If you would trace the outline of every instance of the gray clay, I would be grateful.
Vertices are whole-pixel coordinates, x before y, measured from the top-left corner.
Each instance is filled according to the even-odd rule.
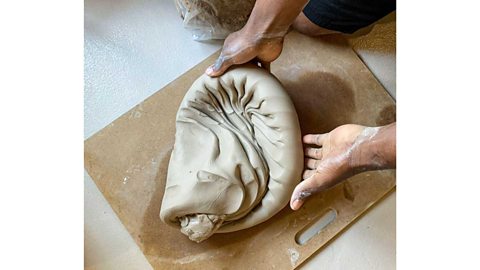
[[[193,241],[200,242],[217,233],[233,232],[251,227],[267,220],[281,210],[288,202],[295,186],[300,180],[303,167],[303,154],[300,129],[296,111],[289,97],[277,79],[269,73],[252,65],[234,68],[218,78],[213,78],[203,75],[195,81],[186,94],[177,113],[175,143],[169,165],[165,192],[160,213],[161,219],[168,224],[178,228]]]

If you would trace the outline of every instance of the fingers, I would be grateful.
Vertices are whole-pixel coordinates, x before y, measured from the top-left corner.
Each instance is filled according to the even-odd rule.
[[[303,142],[306,144],[314,144],[320,146],[322,146],[326,137],[327,134],[308,134],[303,137]]]
[[[314,169],[310,170],[305,170],[302,175],[302,179],[307,179],[313,175],[315,174],[316,170]]]
[[[207,68],[206,73],[208,76],[215,77],[222,75],[229,67],[233,65],[233,63],[232,58],[228,58],[221,55],[219,57],[214,64]]]
[[[304,203],[307,198],[314,194],[326,189],[330,186],[331,180],[329,176],[325,174],[320,171],[311,170],[309,177],[296,186],[292,195],[290,202],[290,207],[294,210],[298,210]]]
[[[316,169],[319,164],[322,161],[315,159],[305,158],[305,159],[304,163],[306,168],[311,170]]]
[[[322,159],[322,148],[316,148],[306,147],[304,150],[304,155],[307,157],[315,159]]]
[[[216,61],[215,64],[214,64],[207,68],[206,73],[208,75],[212,77],[215,77],[220,76],[230,67],[235,64],[238,64],[233,61],[234,57],[226,57],[221,55]],[[255,60],[254,62],[259,64],[260,67],[265,69],[270,72],[270,62],[263,61],[259,60]],[[237,63],[241,65],[242,62]]]
[[[246,63],[252,60],[255,60],[261,64],[261,67],[269,71],[270,69],[270,62],[274,61],[281,53],[283,45],[283,37],[264,37],[254,34],[253,36],[251,33],[240,30],[229,35],[228,35],[224,42],[221,54],[214,65],[211,66],[205,71],[208,76],[221,76],[227,69],[233,65],[238,65]]]

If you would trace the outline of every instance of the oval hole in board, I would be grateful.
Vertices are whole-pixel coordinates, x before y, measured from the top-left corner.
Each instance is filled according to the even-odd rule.
[[[327,212],[321,215],[308,224],[301,230],[295,235],[295,242],[300,245],[304,245],[315,236],[321,232],[327,226],[334,221],[337,216],[337,210],[330,208]]]

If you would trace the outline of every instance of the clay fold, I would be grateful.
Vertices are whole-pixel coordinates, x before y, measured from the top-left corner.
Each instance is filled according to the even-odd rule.
[[[221,77],[213,78],[204,75],[196,80],[186,94],[177,113],[175,143],[170,160],[167,177],[166,186],[160,213],[161,219],[168,224],[177,227],[192,240],[198,242],[205,240],[213,234],[236,231],[256,225],[270,218],[278,212],[287,204],[295,186],[300,180],[303,167],[303,153],[299,123],[295,109],[289,97],[277,79],[267,71],[251,65],[231,69]]]

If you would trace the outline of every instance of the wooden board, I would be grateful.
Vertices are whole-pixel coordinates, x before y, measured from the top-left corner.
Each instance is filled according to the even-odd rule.
[[[161,222],[159,215],[170,154],[174,143],[175,115],[183,96],[193,82],[218,57],[218,52],[199,64],[85,141],[85,168],[153,267],[159,269],[293,269],[345,228],[395,186],[395,171],[368,172],[356,176],[341,184],[310,199],[301,210],[294,212],[287,207],[268,221],[252,228],[228,234],[218,234],[199,244],[192,242],[178,231]],[[328,39],[314,39],[292,32],[287,35],[282,55],[272,66],[272,71],[284,85],[291,96],[298,112],[303,132],[326,132],[341,124],[354,123],[369,125],[382,125],[395,121],[395,105],[393,101],[344,40],[339,37],[332,37]],[[335,220],[306,244],[302,246],[295,242],[295,234],[331,207],[339,213]]]

